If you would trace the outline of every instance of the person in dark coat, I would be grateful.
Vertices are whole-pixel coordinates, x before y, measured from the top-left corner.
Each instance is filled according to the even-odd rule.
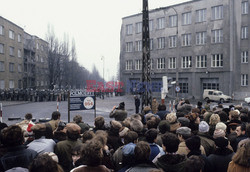
[[[136,114],[139,113],[140,102],[140,98],[139,100],[138,96],[136,96],[134,97],[135,101],[135,110],[136,108],[135,112]]]
[[[167,114],[171,112],[166,110],[166,105],[164,104],[159,104],[158,108],[158,112],[155,114],[157,115],[162,119],[160,120],[164,120],[165,119]]]
[[[121,102],[117,108],[115,105],[109,115],[110,118],[115,118],[116,121],[122,121],[126,119],[128,114],[126,110],[125,109],[125,103],[123,102]]]
[[[22,130],[19,126],[16,125],[12,125],[2,130],[2,142],[5,147],[7,147],[7,153],[6,153],[1,157],[0,162],[0,171],[6,171],[15,167],[17,167],[28,168],[29,164],[36,158],[38,154],[36,151],[28,149],[27,148],[23,143],[24,143],[24,138]]]
[[[183,171],[185,170],[186,162],[186,156],[184,155],[176,154],[176,153],[178,149],[179,142],[180,142],[176,135],[172,133],[167,133],[162,136],[163,147],[162,145],[162,147],[166,154],[159,157],[157,161],[156,160],[156,165],[157,167],[162,169],[166,172],[176,172]]]
[[[228,148],[229,142],[227,138],[223,137],[219,137],[215,139],[215,143],[217,147],[214,153],[208,156],[208,160],[211,165],[211,171],[216,172],[227,172],[227,170],[229,163],[232,159],[232,157],[234,154],[234,152]]]

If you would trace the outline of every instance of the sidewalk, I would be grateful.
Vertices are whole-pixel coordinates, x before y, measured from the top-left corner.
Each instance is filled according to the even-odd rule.
[[[0,101],[0,104],[1,102],[3,107],[9,106],[13,106],[17,105],[31,103],[28,101]]]

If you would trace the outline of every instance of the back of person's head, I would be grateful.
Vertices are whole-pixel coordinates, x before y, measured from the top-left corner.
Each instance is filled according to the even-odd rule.
[[[201,112],[199,108],[192,108],[191,112],[193,113],[197,113],[200,114]]]
[[[191,137],[191,129],[187,127],[181,127],[176,130],[176,134],[179,136],[183,136],[181,137],[185,140],[190,137]]]
[[[32,130],[35,136],[35,140],[36,139],[42,138],[41,137],[46,135],[46,127],[45,123],[37,123],[39,124],[35,124],[35,125],[31,127],[31,132]]]
[[[129,131],[125,134],[124,139],[124,143],[126,144],[130,143],[134,143],[137,139],[138,138],[138,134],[136,132],[132,131]]]
[[[58,165],[56,161],[55,161],[47,154],[41,154],[39,155],[34,159],[30,165],[29,170],[29,172],[46,172],[50,171],[57,172],[63,172],[63,169]]]
[[[131,115],[131,118],[136,119],[141,121],[142,119],[140,115],[138,114],[135,114]]]
[[[223,110],[224,111],[220,111],[218,114],[220,118],[221,123],[222,122],[226,122],[228,120],[228,116],[226,112]]]
[[[156,121],[154,120],[148,120],[146,123],[148,129],[155,128],[156,129],[158,125]]]
[[[103,153],[102,150],[103,146],[98,140],[94,139],[92,139],[83,144],[81,155],[84,161],[87,166],[97,166],[101,164],[101,161],[103,157]]]
[[[161,136],[164,149],[165,149],[165,152],[172,153],[173,153],[177,152],[178,148],[180,142],[178,138],[175,134],[171,133],[165,133],[165,134]]]
[[[186,165],[185,170],[187,172],[199,172],[203,171],[205,164],[204,160],[199,156],[194,155],[190,156],[186,161]]]
[[[3,129],[2,132],[2,141],[3,145],[9,147],[13,147],[21,145],[24,143],[24,137],[22,129],[18,126],[16,125],[12,125],[8,127]]]
[[[102,130],[98,130],[95,134],[94,140],[95,139],[96,139],[101,142],[101,143],[103,146],[103,147],[107,144],[108,134],[107,132]]]
[[[148,132],[147,130],[145,134],[146,140],[148,143],[154,143],[155,139],[156,139],[158,134],[158,130],[156,129],[152,129],[154,128],[148,130]]]
[[[200,150],[201,140],[199,136],[193,135],[195,136],[192,136],[189,138],[185,140],[186,145],[189,150],[191,151]]]
[[[79,123],[82,122],[82,116],[80,115],[76,115],[73,119],[73,120],[75,123]]]
[[[160,122],[158,126],[160,133],[164,134],[165,133],[170,131],[170,125],[168,121],[167,120],[164,120],[160,121]]]
[[[89,130],[85,131],[82,135],[82,141],[84,144],[87,140],[91,140],[95,135],[96,134],[92,131]]]
[[[220,116],[217,114],[212,114],[209,120],[209,125],[216,125],[219,121],[220,123]]]
[[[103,127],[105,122],[104,118],[101,116],[99,116],[95,118],[95,120],[94,124],[97,129],[98,127],[98,129]]]
[[[31,113],[27,113],[25,116],[25,119],[30,120],[32,120],[32,114]]]
[[[143,123],[140,121],[135,119],[133,120],[132,120],[130,124],[130,128],[131,130],[136,132],[139,133],[143,130]]]
[[[250,137],[250,123],[246,125],[246,134],[248,137],[249,139]]]
[[[166,109],[166,105],[164,104],[159,104],[158,107],[158,111],[165,111]]]
[[[141,141],[137,143],[134,150],[135,160],[137,163],[141,163],[146,162],[150,159],[149,158],[151,151],[150,147],[148,143],[144,141]]]
[[[198,107],[201,107],[202,106],[202,102],[200,101],[198,101],[197,104]]]
[[[52,114],[52,120],[56,120],[60,119],[60,117],[61,115],[59,111],[54,111]]]
[[[241,112],[240,117],[241,122],[247,123],[248,121],[248,114],[246,113],[242,113]]]
[[[242,141],[241,141],[236,153],[234,155],[232,158],[232,161],[237,164],[242,166],[250,168],[250,163],[249,159],[250,155],[250,139],[246,139]]]
[[[79,137],[80,139],[80,135],[81,129],[77,124],[73,123],[68,123],[66,126],[66,130],[67,130],[66,132],[68,139],[76,141]]]

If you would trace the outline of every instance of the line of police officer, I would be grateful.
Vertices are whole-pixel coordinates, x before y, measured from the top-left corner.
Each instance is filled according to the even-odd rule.
[[[36,102],[49,101],[66,101],[68,97],[68,92],[69,91],[60,89],[54,90],[48,90],[50,89],[45,90],[41,90],[35,89],[37,90],[29,89],[4,89],[6,90],[1,89],[0,92],[0,101],[32,101]]]

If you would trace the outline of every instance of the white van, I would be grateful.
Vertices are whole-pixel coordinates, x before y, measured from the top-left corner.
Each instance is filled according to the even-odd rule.
[[[232,99],[232,97],[225,95],[220,91],[216,90],[209,89],[205,89],[203,93],[203,98],[206,102],[208,100],[222,102],[220,103],[226,102],[230,102]]]

